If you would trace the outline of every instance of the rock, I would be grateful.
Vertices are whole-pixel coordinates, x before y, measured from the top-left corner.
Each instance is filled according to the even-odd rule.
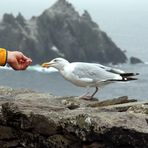
[[[143,61],[136,57],[131,57],[130,59],[130,63],[132,64],[145,63]]]
[[[4,140],[8,139],[8,140],[16,138],[16,137],[14,133],[12,128],[4,126],[0,126],[0,140]]]
[[[93,104],[89,104],[88,107],[95,107],[108,106],[113,105],[126,103],[130,102],[134,102],[138,101],[134,99],[128,100],[128,97],[127,96],[123,96],[121,97],[109,100],[107,100],[99,102]]]
[[[136,106],[132,106],[126,111],[137,113],[148,114],[148,104],[146,103],[142,103],[144,104],[134,105]]]
[[[77,97],[59,97],[53,96],[49,94],[30,91],[24,90],[23,89],[17,90],[8,88],[0,87],[1,96],[4,96],[2,100],[0,100],[0,103],[2,107],[0,113],[0,147],[22,147],[26,148],[33,147],[39,148],[44,147],[44,148],[55,147],[66,148],[64,147],[79,148],[83,147],[85,148],[89,147],[108,148],[119,147],[123,147],[148,148],[148,117],[147,112],[148,102],[129,102],[132,100],[125,96],[120,98],[113,99],[109,102],[113,105],[110,105],[104,102],[101,106],[94,106],[93,107],[94,103],[99,103],[99,101],[88,101],[80,99]],[[10,97],[9,99],[4,99],[4,97]],[[11,96],[13,96],[13,100],[10,100]],[[3,95],[7,93],[7,96]],[[73,108],[69,108],[70,105]],[[121,102],[123,104],[118,104]],[[127,108],[125,111],[125,106]]]
[[[39,16],[33,17],[29,20],[25,20],[25,18],[20,13],[15,17],[11,14],[5,14],[3,17],[2,22],[0,22],[0,43],[1,47],[5,47],[5,48],[10,50],[19,49],[33,59],[33,64],[38,64],[48,60],[48,61],[56,57],[63,57],[70,61],[85,61],[90,62],[111,63],[116,64],[121,63],[125,63],[127,60],[125,53],[118,47],[116,45],[106,33],[100,29],[100,28],[92,19],[89,13],[85,10],[81,16],[69,2],[62,0],[58,0],[53,6],[46,10]]]

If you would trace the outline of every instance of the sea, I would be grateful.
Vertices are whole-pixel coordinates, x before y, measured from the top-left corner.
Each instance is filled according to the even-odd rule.
[[[86,92],[86,88],[78,87],[65,80],[59,73],[56,69],[53,68],[49,69],[45,69],[43,68],[39,65],[33,65],[35,66],[30,66],[24,71],[16,71],[12,70],[12,68],[6,66],[6,67],[0,69],[0,86],[3,86],[10,87],[18,89],[22,88],[29,89],[39,92],[49,93],[53,95],[60,96],[79,96],[85,93]],[[96,96],[99,100],[103,100],[115,98],[123,96],[127,96],[131,99],[135,99],[143,101],[146,101],[148,98],[148,89],[147,91],[148,85],[148,63],[143,63],[145,64],[138,64],[134,65],[128,64],[117,65],[114,67],[122,69],[128,72],[137,72],[141,74],[138,76],[138,80],[134,81],[126,82],[119,82],[107,85],[102,88],[101,87],[96,95]],[[92,88],[88,91],[93,92],[94,88]]]

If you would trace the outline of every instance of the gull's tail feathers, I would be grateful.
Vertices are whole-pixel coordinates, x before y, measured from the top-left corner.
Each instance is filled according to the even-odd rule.
[[[140,74],[138,73],[123,73],[119,75],[123,78],[122,79],[121,81],[127,81],[135,80],[139,79],[132,76],[136,76]]]
[[[121,75],[120,73],[121,79],[112,79],[108,81],[123,81],[121,82],[126,81],[138,80],[138,78],[132,76],[136,76],[140,74],[138,73],[122,73]]]
[[[120,76],[125,77],[127,77],[139,75],[139,73],[123,73],[121,74],[120,75]]]

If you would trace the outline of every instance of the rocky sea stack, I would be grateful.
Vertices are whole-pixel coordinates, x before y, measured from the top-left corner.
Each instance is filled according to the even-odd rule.
[[[142,61],[142,60],[136,57],[131,57],[130,59],[130,63],[133,64],[145,63]]]
[[[37,63],[41,63],[44,61],[50,60],[56,57],[63,57],[70,61],[85,61],[90,62],[111,63],[115,64],[122,63],[126,63],[127,58],[123,51],[115,45],[115,44],[108,36],[105,32],[101,30],[99,26],[94,22],[88,12],[86,10],[81,16],[70,3],[64,0],[58,0],[53,6],[46,10],[38,17],[33,17],[29,20],[26,20],[20,13],[16,18],[11,14],[4,14],[3,18],[0,24],[0,43],[1,47],[4,47],[10,50],[14,50],[18,49],[22,51],[33,59],[34,64]]]
[[[3,148],[61,148],[148,148],[148,102],[134,102],[137,100],[131,99],[129,101],[128,97],[124,96],[119,98],[98,102],[100,101],[87,101],[81,100],[76,97],[58,97],[48,94],[35,92],[30,90],[21,89],[17,90],[9,88],[0,87],[0,147]]]

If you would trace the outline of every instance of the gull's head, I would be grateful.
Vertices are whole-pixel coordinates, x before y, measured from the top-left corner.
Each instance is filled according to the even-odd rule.
[[[53,67],[59,70],[62,70],[64,67],[65,66],[70,63],[65,59],[61,58],[56,58],[50,61],[51,62],[46,62],[41,65],[41,66],[46,68]]]

